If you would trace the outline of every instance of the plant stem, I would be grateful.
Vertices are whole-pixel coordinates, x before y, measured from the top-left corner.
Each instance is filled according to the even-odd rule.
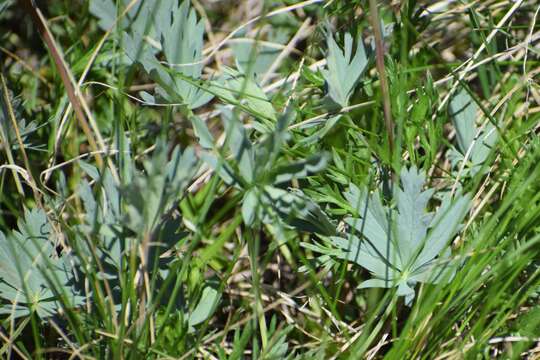
[[[384,59],[384,44],[380,26],[380,20],[376,0],[369,0],[370,8],[370,16],[375,38],[376,56],[376,67],[379,74],[381,90],[383,98],[383,105],[385,124],[387,131],[389,150],[390,162],[392,162],[392,153],[394,149],[394,124],[392,118],[391,107],[391,103],[387,79],[385,70]]]

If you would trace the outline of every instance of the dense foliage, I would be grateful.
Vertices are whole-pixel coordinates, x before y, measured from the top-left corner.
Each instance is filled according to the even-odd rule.
[[[1,76],[0,91],[0,357],[9,358],[151,359],[155,358],[264,359],[351,359],[536,358],[540,352],[540,196],[539,85],[540,8],[535,0],[442,1],[425,4],[419,1],[331,0],[286,1],[126,0],[29,1],[0,0]]]

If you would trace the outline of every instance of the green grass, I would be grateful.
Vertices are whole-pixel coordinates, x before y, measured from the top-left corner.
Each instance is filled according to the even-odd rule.
[[[446,359],[537,358],[540,351],[540,184],[540,142],[537,135],[540,113],[538,4],[533,0],[441,1],[427,6],[421,1],[240,1],[106,0],[38,2],[39,10],[11,0],[0,1],[2,80],[0,96],[0,357],[10,359],[360,359]],[[380,37],[372,25],[381,23]]]

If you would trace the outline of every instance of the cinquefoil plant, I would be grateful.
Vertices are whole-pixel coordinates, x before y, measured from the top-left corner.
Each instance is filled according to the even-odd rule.
[[[419,282],[434,283],[450,279],[456,267],[451,263],[449,243],[459,230],[460,225],[470,206],[470,199],[468,195],[457,195],[453,200],[448,194],[444,195],[441,205],[435,213],[426,211],[427,206],[434,193],[434,189],[421,190],[425,183],[425,176],[414,167],[400,171],[401,187],[396,187],[393,196],[396,207],[384,205],[378,193],[368,194],[367,189],[360,189],[352,183],[344,195],[352,207],[358,212],[359,216],[346,217],[345,221],[349,226],[347,235],[329,237],[324,245],[303,245],[325,255],[323,262],[332,258],[345,259],[353,262],[368,270],[374,277],[361,283],[358,288],[380,287],[387,288],[396,286],[398,296],[405,296],[406,304],[410,305],[415,295],[414,287]]]
[[[182,230],[181,215],[174,214],[177,207],[176,202],[183,196],[199,167],[199,162],[193,148],[189,147],[182,151],[176,146],[167,160],[167,147],[159,141],[152,157],[142,162],[144,171],[137,170],[134,161],[126,153],[123,185],[118,185],[113,182],[110,172],[105,171],[101,176],[95,167],[85,164],[84,169],[91,178],[102,185],[96,195],[87,181],[83,181],[79,190],[86,214],[84,223],[79,226],[78,231],[85,237],[95,239],[95,250],[83,245],[79,247],[79,258],[92,258],[92,253],[97,254],[100,271],[98,276],[107,280],[112,291],[116,311],[122,310],[122,296],[129,291],[122,279],[129,270],[132,253],[137,255],[136,260],[140,265],[145,264],[155,294],[164,293],[161,302],[170,305],[177,314],[181,314],[190,332],[194,332],[194,326],[203,323],[213,314],[221,296],[212,280],[205,282],[201,287],[200,296],[186,296],[181,290],[176,297],[172,297],[173,289],[163,285],[169,280],[177,281],[183,258],[176,253],[177,244],[187,240],[188,233]],[[136,250],[146,242],[148,251],[145,258]]]
[[[242,214],[245,223],[250,226],[259,221],[267,223],[280,218],[285,220],[288,224],[304,230],[316,232],[327,235],[335,234],[335,227],[317,204],[312,201],[300,189],[287,189],[286,186],[291,180],[304,178],[323,169],[327,162],[325,154],[313,155],[305,159],[294,161],[287,161],[282,155],[281,149],[288,137],[287,127],[292,114],[286,113],[279,118],[275,126],[275,130],[253,144],[249,139],[243,124],[231,111],[223,110],[224,127],[228,137],[228,145],[232,159],[226,160],[210,152],[204,153],[203,158],[227,184],[235,187],[243,192]]]
[[[0,299],[0,312],[15,317],[23,316],[35,311],[40,318],[45,318],[56,314],[61,307],[75,307],[82,304],[84,299],[78,292],[74,285],[74,275],[69,264],[68,258],[63,254],[57,254],[53,242],[57,241],[54,236],[48,220],[42,209],[26,210],[24,218],[18,220],[18,230],[6,235],[0,231]]]

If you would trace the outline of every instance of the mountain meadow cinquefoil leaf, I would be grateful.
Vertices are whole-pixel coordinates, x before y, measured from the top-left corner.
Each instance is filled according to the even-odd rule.
[[[459,230],[462,222],[470,207],[470,196],[458,194],[453,200],[448,194],[443,197],[442,203],[435,213],[427,212],[427,207],[434,194],[434,189],[424,189],[426,177],[414,167],[401,169],[400,184],[396,184],[393,198],[396,206],[385,205],[377,192],[371,194],[365,189],[361,189],[352,184],[344,195],[359,217],[348,217],[344,220],[349,227],[349,232],[340,236],[332,236],[327,240],[328,246],[312,245],[311,249],[323,254],[350,261],[366,269],[372,274],[373,278],[362,282],[358,288],[379,287],[397,287],[397,294],[406,298],[406,304],[410,305],[415,295],[414,288],[418,282],[433,283],[450,279],[455,269],[450,256],[449,243]]]

